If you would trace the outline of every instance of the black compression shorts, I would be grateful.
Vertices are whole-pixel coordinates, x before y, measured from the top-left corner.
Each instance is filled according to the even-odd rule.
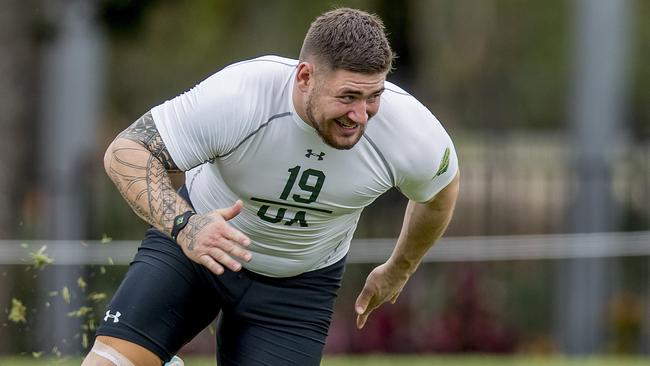
[[[226,271],[222,276],[216,276],[204,267],[188,259],[176,243],[156,229],[149,229],[126,275],[102,317],[96,334],[124,339],[143,346],[167,361],[220,314],[217,329],[217,361],[220,366],[245,365],[319,365],[329,327],[336,295],[344,272],[344,259],[328,267],[289,278],[273,278],[260,275],[243,269],[239,272]]]

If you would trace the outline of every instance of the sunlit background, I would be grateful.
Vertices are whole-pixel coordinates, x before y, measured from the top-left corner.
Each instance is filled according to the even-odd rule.
[[[461,191],[455,216],[444,241],[433,249],[396,304],[376,310],[364,331],[355,330],[352,304],[370,269],[387,258],[400,228],[405,199],[393,190],[366,210],[359,225],[326,347],[327,354],[404,353],[489,353],[531,355],[648,355],[650,346],[650,1],[638,0],[360,0],[356,1],[154,0],[2,0],[0,6],[0,305],[0,355],[80,355],[86,352],[108,300],[118,285],[146,225],[132,213],[103,172],[102,154],[114,136],[155,105],[178,94],[230,63],[267,54],[296,58],[310,21],[335,5],[357,7],[380,15],[399,59],[389,79],[414,95],[439,118],[456,144],[462,175]],[[182,351],[188,355],[209,355],[215,351],[213,328],[208,328]]]

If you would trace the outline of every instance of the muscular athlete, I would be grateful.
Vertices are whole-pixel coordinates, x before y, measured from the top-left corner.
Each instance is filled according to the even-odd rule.
[[[394,186],[409,199],[398,241],[390,258],[371,272],[355,304],[358,328],[363,327],[372,311],[385,302],[394,302],[430,247],[442,236],[451,218],[458,191],[458,164],[453,143],[439,121],[415,98],[386,79],[394,58],[379,18],[358,10],[342,8],[325,13],[313,22],[303,44],[299,61],[271,55],[227,66],[187,92],[152,109],[119,135],[107,149],[104,162],[108,174],[136,214],[152,225],[98,329],[95,345],[83,365],[162,365],[218,315],[218,365],[319,365],[351,238],[362,210],[379,196]],[[185,184],[179,193],[174,189],[167,173],[185,171]]]

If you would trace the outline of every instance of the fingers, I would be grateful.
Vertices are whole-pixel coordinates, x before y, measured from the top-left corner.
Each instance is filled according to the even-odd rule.
[[[370,313],[374,310],[374,306],[372,307],[369,306],[374,297],[373,293],[365,286],[361,293],[358,297],[355,303],[355,310],[357,314],[357,318],[356,323],[358,329],[363,328]]]
[[[202,255],[199,259],[199,263],[206,267],[207,268],[213,273],[217,275],[220,275],[224,273],[224,268],[216,261],[210,256],[208,255]]]
[[[230,242],[225,245],[222,245],[222,249],[229,254],[237,258],[246,262],[249,262],[252,258],[252,254],[247,250],[232,242]]]
[[[252,254],[244,248],[250,245],[251,241],[248,237],[241,232],[230,225],[227,221],[237,216],[242,211],[243,205],[242,200],[237,200],[232,206],[210,212],[205,214],[215,219],[199,229],[199,233],[190,239],[192,241],[196,240],[196,247],[188,250],[196,250],[195,254],[189,254],[188,256],[193,257],[195,261],[203,265],[216,275],[222,275],[226,268],[236,272],[242,269],[241,262],[249,262],[252,258]]]
[[[222,251],[224,254],[235,257],[242,261],[249,262],[252,257],[251,253],[234,242],[225,238],[223,238],[215,242],[215,244],[212,248]]]
[[[367,287],[364,287],[361,293],[358,297],[355,303],[355,311],[357,315],[356,324],[358,329],[362,329],[367,321],[368,318],[372,311],[378,307],[382,303],[388,301],[393,304],[395,303],[401,291],[399,291],[390,297],[390,298],[382,296],[372,291]]]
[[[358,297],[355,302],[355,309],[357,314],[361,314],[365,312],[372,297],[372,295],[369,290],[365,286],[362,291]]]
[[[222,233],[223,236],[228,239],[241,245],[246,246],[250,245],[250,239],[240,231],[226,224],[224,230]],[[227,221],[237,216],[241,212],[243,208],[243,204],[241,200],[237,200],[232,206],[227,208],[216,210],[217,213],[222,216],[223,219]]]
[[[240,200],[238,200],[230,207],[217,210],[220,214],[226,221],[230,220],[236,216],[240,213],[243,207],[243,202]]]
[[[209,248],[205,254],[200,255],[198,259],[198,263],[202,264],[212,272],[217,275],[223,274],[226,268],[234,272],[241,271],[242,265],[230,255],[223,250],[219,248]],[[250,253],[248,257],[250,261]]]
[[[204,253],[213,260],[217,262],[222,267],[226,267],[232,271],[236,272],[242,269],[240,261],[248,262],[252,259],[252,255],[249,251],[242,248],[229,240],[223,238],[215,241],[210,247],[206,248]],[[216,274],[220,275],[224,271],[216,272],[212,271]]]
[[[230,226],[227,226],[227,227],[222,234],[224,238],[241,245],[244,246],[249,246],[251,241],[247,236],[238,230]]]
[[[221,249],[217,248],[211,248],[208,252],[208,256],[215,260],[220,266],[224,266],[232,271],[236,272],[241,269],[241,264]]]
[[[241,241],[244,240],[246,246],[250,245],[250,240],[244,235],[237,230],[230,227],[220,235],[211,236],[211,247],[222,250],[225,253],[246,262],[250,261],[252,257],[251,252],[241,247]]]
[[[372,311],[370,311],[368,312],[357,316],[356,325],[358,329],[362,329],[364,327],[368,317]]]
[[[358,312],[359,309],[357,309],[357,314],[356,325],[358,329],[362,329],[365,325],[369,316],[377,306],[367,308],[361,313]]]

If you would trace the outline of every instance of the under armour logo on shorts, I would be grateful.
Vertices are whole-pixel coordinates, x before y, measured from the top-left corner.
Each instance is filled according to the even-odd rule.
[[[110,315],[110,310],[106,310],[106,315],[103,320],[107,322],[109,318],[112,318],[113,319],[113,323],[115,323],[119,322],[119,318],[121,315],[121,314],[118,310],[115,315],[111,314]]]

